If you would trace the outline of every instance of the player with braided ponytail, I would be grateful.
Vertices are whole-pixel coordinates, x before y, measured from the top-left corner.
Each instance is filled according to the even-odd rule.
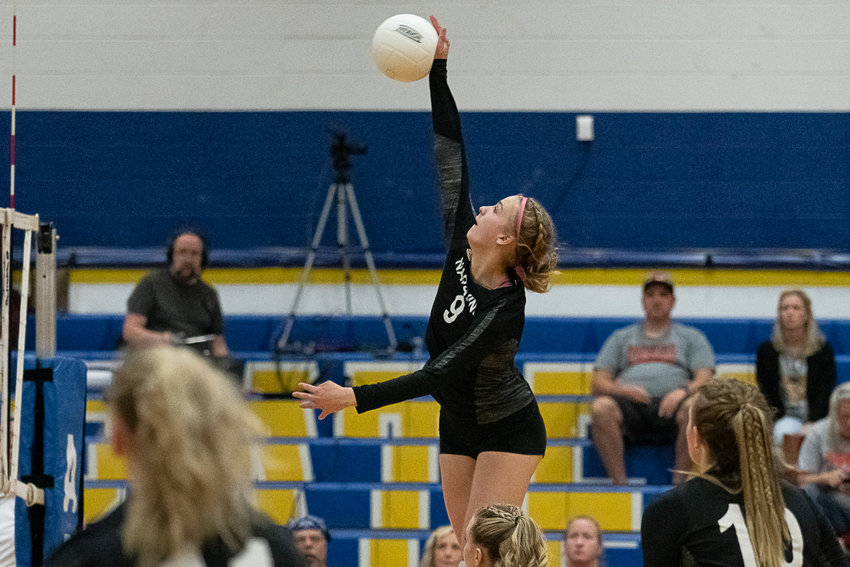
[[[773,457],[771,412],[763,395],[753,386],[734,379],[712,381],[700,388],[692,405],[686,432],[689,453],[698,470],[692,479],[653,501],[644,512],[641,529],[645,567],[671,567],[689,565],[721,565],[729,567],[836,566],[847,564],[834,534],[822,514],[803,492],[779,479]]]
[[[464,561],[460,566],[473,567],[545,567],[549,565],[550,557],[545,537],[539,526],[518,507],[505,504],[495,504],[478,510],[467,527],[463,553]]]

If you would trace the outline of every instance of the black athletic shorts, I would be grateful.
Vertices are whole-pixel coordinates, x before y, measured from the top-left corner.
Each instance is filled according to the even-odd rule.
[[[463,455],[475,458],[482,452],[493,451],[542,456],[545,452],[546,442],[546,429],[537,402],[534,400],[526,406],[509,416],[495,422],[484,424],[477,424],[474,419],[460,419],[441,408],[439,421],[440,443],[440,453]]]
[[[643,442],[648,443],[672,440],[676,438],[678,430],[674,412],[673,417],[666,418],[658,415],[661,398],[652,398],[650,405],[638,403],[624,397],[613,396],[623,416],[623,434],[626,439],[633,442]]]

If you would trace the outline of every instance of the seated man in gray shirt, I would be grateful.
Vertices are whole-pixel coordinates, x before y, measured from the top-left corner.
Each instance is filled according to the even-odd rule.
[[[624,438],[631,441],[675,441],[675,471],[688,471],[690,465],[685,434],[688,417],[688,398],[704,383],[713,378],[715,362],[713,350],[703,333],[695,328],[672,322],[671,314],[675,301],[672,278],[665,272],[651,272],[643,285],[643,305],[645,320],[616,331],[607,339],[596,359],[592,383],[593,400],[591,414],[591,431],[592,439],[608,475],[614,484],[623,485],[627,482],[624,458]],[[674,483],[684,480],[682,473],[674,473]]]
[[[166,344],[189,344],[206,355],[225,360],[229,353],[223,334],[223,317],[218,295],[215,289],[201,279],[208,255],[205,242],[199,234],[191,230],[183,230],[177,232],[169,244],[167,252],[167,267],[148,274],[141,280],[128,299],[128,308],[123,327],[123,338],[126,344],[132,347]]]

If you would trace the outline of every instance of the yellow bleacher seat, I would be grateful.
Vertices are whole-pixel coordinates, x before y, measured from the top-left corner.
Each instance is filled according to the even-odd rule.
[[[262,455],[262,469],[258,471],[256,476],[258,480],[273,481],[300,481],[313,482],[313,469],[308,444],[304,443],[282,444],[267,443],[260,448]]]
[[[435,445],[415,445],[411,446],[391,445],[382,445],[382,482],[427,482],[434,483],[439,482],[439,447]]]
[[[247,362],[245,372],[247,383],[252,391],[259,393],[275,393],[290,392],[299,390],[298,383],[302,382],[311,383],[315,382],[319,374],[317,361],[283,361],[278,363],[264,362]]]
[[[430,529],[430,492],[426,490],[372,490],[371,495],[371,528],[376,529]]]
[[[755,369],[753,364],[717,364],[715,372],[715,376],[722,378],[734,378],[756,386]]]
[[[350,361],[345,363],[342,370],[352,386],[356,386],[384,381],[412,372],[421,368],[424,364],[424,360],[408,361],[410,362],[386,361]]]
[[[438,437],[439,406],[436,402],[428,399],[421,399],[402,402],[360,414],[353,408],[348,408],[334,415],[334,436],[339,437],[389,437],[434,438]]]
[[[592,375],[592,363],[552,363],[528,362],[523,365],[523,374],[531,386],[533,391],[537,395],[589,395]]]
[[[573,482],[573,458],[574,452],[577,448],[570,446],[550,446],[546,448],[545,456],[537,468],[532,479],[534,483],[564,483]]]
[[[249,402],[249,406],[268,428],[268,435],[283,437],[317,437],[315,410],[301,408],[297,400],[257,400]]]
[[[545,424],[548,438],[575,438],[584,437],[586,433],[586,425],[590,420],[590,404],[586,402],[554,401],[538,400],[539,407]]]
[[[97,520],[116,507],[124,500],[126,490],[117,488],[86,488],[83,493],[84,509],[84,522],[88,524]]]
[[[307,510],[301,509],[300,504],[303,500],[300,493],[297,489],[259,489],[255,492],[258,508],[271,518],[276,523],[284,525],[291,519],[299,517],[305,514]]]
[[[114,453],[110,444],[103,442],[94,442],[87,445],[87,471],[86,478],[94,480],[127,480],[127,469],[125,460]]]
[[[419,565],[419,557],[420,541],[416,539],[393,539],[361,538],[359,542],[359,567],[395,567],[411,565]]]
[[[642,493],[638,491],[632,492],[606,492],[602,491],[570,492],[530,491],[527,496],[528,512],[540,525],[545,530],[563,530],[569,518],[578,515],[591,515],[597,520],[604,531],[640,531],[640,519],[643,507]]]

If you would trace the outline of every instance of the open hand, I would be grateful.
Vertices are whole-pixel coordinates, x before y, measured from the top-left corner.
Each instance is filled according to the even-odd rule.
[[[318,385],[299,383],[299,385],[304,391],[293,392],[292,396],[301,400],[300,407],[308,409],[321,409],[319,420],[323,419],[333,413],[356,405],[356,398],[352,388],[342,386],[332,381],[326,381]]]
[[[449,51],[450,44],[446,34],[446,28],[441,27],[434,15],[430,16],[430,20],[438,35],[438,40],[435,53],[435,59],[447,59]]]

